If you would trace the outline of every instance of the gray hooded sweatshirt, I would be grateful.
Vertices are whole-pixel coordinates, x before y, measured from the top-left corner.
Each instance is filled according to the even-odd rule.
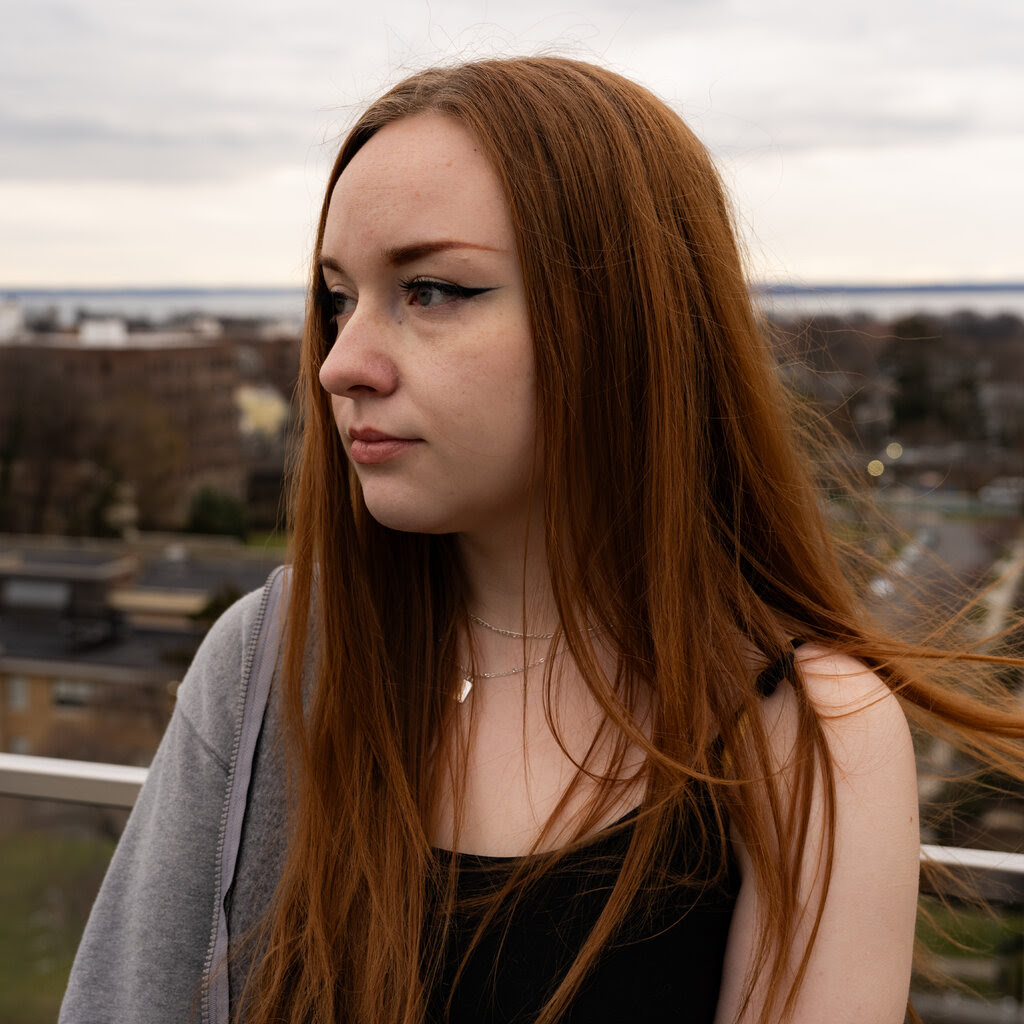
[[[231,606],[210,630],[179,689],[177,705],[92,910],[71,973],[59,1019],[60,1024],[176,1024],[226,1024],[227,988],[234,1003],[248,966],[232,955],[225,987],[223,957],[213,949],[221,903],[225,828],[229,814],[229,794],[244,819],[238,831],[237,857],[224,904],[227,930],[233,938],[248,935],[261,919],[277,885],[285,847],[286,798],[276,705],[272,689],[265,716],[258,714],[251,782],[233,786],[249,670],[270,584]],[[211,979],[225,991],[219,1000],[209,997]]]

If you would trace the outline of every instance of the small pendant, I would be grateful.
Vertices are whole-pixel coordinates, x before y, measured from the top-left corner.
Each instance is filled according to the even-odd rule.
[[[465,702],[473,687],[473,683],[471,678],[467,677],[462,680],[457,694],[455,695],[457,702],[461,704]]]

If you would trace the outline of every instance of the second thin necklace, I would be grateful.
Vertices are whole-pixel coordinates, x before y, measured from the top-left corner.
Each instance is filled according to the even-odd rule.
[[[460,704],[465,702],[471,691],[475,680],[482,679],[504,678],[523,673],[533,668],[543,665],[548,660],[546,656],[525,665],[498,672],[482,672],[472,673],[466,666],[457,665],[462,677],[455,698]]]
[[[484,672],[472,673],[466,666],[458,665],[459,670],[462,675],[458,691],[455,696],[460,704],[465,702],[473,688],[474,680],[483,679],[504,678],[522,673],[545,664],[546,656],[528,664],[499,672]],[[495,626],[472,613],[467,613],[472,622],[506,638],[517,639],[538,639],[545,640],[553,638],[555,632],[545,633],[523,633]]]

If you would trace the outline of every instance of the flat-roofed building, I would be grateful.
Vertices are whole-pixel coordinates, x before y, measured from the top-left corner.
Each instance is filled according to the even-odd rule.
[[[243,501],[246,479],[235,394],[240,382],[234,343],[212,332],[169,331],[130,333],[118,321],[85,322],[80,331],[26,336],[0,344],[0,437],[4,438],[0,470],[0,528],[11,531],[97,533],[96,506],[109,500],[114,487],[127,485],[134,496],[140,525],[150,528],[177,528],[185,524],[193,497],[206,488]]]
[[[278,556],[182,538],[158,547],[90,542],[83,544],[0,537],[0,751],[148,765],[172,711],[176,689],[210,623],[233,599],[262,584]]]

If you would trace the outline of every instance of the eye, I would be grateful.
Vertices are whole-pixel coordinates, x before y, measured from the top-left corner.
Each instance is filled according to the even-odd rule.
[[[339,291],[330,291],[331,301],[332,316],[336,319],[350,315],[355,309],[355,299],[351,296]]]
[[[411,305],[427,308],[438,307],[458,300],[467,299],[492,290],[491,288],[469,288],[451,283],[432,279],[418,278],[400,282]]]

